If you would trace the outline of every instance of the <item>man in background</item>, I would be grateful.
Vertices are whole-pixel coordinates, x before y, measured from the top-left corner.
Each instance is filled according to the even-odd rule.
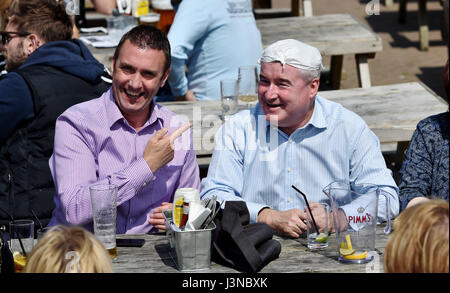
[[[220,99],[220,79],[237,79],[239,66],[256,65],[262,49],[262,43],[260,33],[256,25],[250,0],[173,0],[172,4],[176,12],[174,21],[170,29],[168,36],[171,46],[172,63],[170,75],[168,81],[172,94],[176,100],[203,100]]]
[[[56,118],[70,106],[99,96],[110,87],[110,83],[106,82],[108,75],[104,73],[104,66],[99,63],[79,40],[72,40],[73,24],[63,5],[54,0],[14,0],[8,8],[9,20],[5,30],[0,32],[2,42],[0,46],[5,56],[7,74],[0,79],[0,159],[0,226],[9,227],[8,223],[12,219],[34,218],[34,213],[44,226],[49,222],[54,208],[53,198],[55,190],[48,163],[53,150],[54,129]]]

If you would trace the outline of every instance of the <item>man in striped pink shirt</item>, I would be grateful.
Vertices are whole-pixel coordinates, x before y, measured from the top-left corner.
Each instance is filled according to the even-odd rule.
[[[165,228],[162,210],[171,208],[174,194],[177,188],[190,187],[199,189],[200,185],[199,170],[193,146],[190,124],[186,124],[172,112],[156,104],[153,99],[159,88],[165,84],[170,70],[170,45],[163,32],[148,26],[138,26],[123,36],[115,52],[111,68],[113,80],[112,88],[96,99],[71,107],[58,118],[56,124],[54,152],[49,162],[56,189],[55,201],[56,207],[49,225],[64,224],[74,224],[83,226],[92,231],[92,213],[89,186],[101,183],[109,183],[118,185],[117,206],[117,234],[132,233],[151,233]]]

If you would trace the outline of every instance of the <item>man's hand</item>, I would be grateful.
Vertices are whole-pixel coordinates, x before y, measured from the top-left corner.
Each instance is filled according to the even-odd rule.
[[[149,217],[148,222],[156,228],[162,231],[166,231],[164,230],[166,229],[164,216],[162,212],[165,210],[172,209],[173,206],[172,203],[164,202],[163,201],[162,205],[154,209],[153,210]]]
[[[196,101],[196,100],[195,96],[193,92],[189,90],[187,90],[187,92],[183,95],[179,96],[175,96],[174,99],[176,101]]]
[[[174,158],[174,148],[173,143],[175,139],[182,135],[183,131],[184,132],[192,126],[192,123],[187,123],[176,130],[171,134],[166,136],[168,130],[165,128],[158,130],[150,139],[145,148],[143,156],[151,170],[154,173],[169,162]]]
[[[311,202],[310,204],[311,212],[314,218],[316,225],[320,232],[323,232],[326,225],[326,221],[328,217],[328,223],[329,231],[332,226],[332,221],[331,214],[326,212],[323,207],[323,205],[317,203]],[[303,211],[307,214],[308,213],[307,208],[306,206]],[[331,223],[330,221],[331,218]]]
[[[306,224],[303,222],[306,218],[306,213],[303,211],[297,209],[293,209],[285,211],[279,211],[266,208],[261,210],[258,216],[258,222],[262,222],[267,224],[276,231],[280,234],[285,235],[292,237],[297,238],[306,231]]]

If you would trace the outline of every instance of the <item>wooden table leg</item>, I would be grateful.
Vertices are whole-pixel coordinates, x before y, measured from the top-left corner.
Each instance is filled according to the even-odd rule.
[[[408,148],[409,144],[409,141],[399,141],[397,144],[397,149],[395,159],[396,168],[397,167],[399,171],[405,158],[405,153]]]
[[[367,62],[368,57],[367,54],[356,54],[355,56],[357,69],[358,81],[359,87],[366,88],[371,87],[370,74],[368,60]]]
[[[301,0],[291,0],[291,10],[292,16],[300,16],[300,12],[299,1]],[[303,16],[303,13],[302,14]]]
[[[311,0],[303,0],[303,14],[306,18],[307,17],[313,16],[312,4]]]
[[[418,16],[419,28],[419,32],[420,48],[423,52],[428,50],[429,43],[428,36],[427,13],[426,8],[426,0],[419,0],[419,11]]]
[[[331,58],[330,70],[331,76],[331,84],[333,88],[334,89],[338,89],[340,88],[340,84],[342,72],[343,59],[343,55],[332,55]]]
[[[406,21],[406,12],[407,0],[399,0],[399,4],[398,21],[399,23],[404,24]]]

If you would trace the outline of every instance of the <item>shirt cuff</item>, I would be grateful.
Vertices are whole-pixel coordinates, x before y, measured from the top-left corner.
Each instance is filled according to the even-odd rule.
[[[250,218],[250,223],[255,223],[257,222],[258,214],[263,208],[270,208],[269,206],[262,204],[250,202],[246,202],[248,210],[249,210]]]
[[[124,192],[125,196],[120,198],[119,202],[123,202],[128,200],[136,194],[142,188],[155,179],[154,175],[151,170],[144,158],[140,158],[135,161],[123,170],[124,176],[129,180],[127,185],[129,186],[128,191]]]

